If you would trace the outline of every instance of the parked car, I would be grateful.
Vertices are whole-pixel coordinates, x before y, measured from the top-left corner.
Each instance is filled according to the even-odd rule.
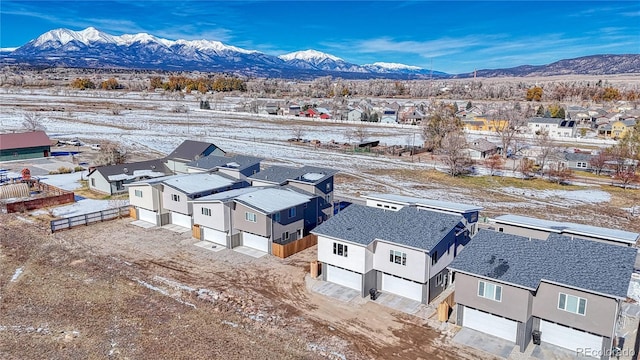
[[[99,150],[101,149],[101,145],[99,144],[92,144],[91,147],[91,149],[95,150]]]

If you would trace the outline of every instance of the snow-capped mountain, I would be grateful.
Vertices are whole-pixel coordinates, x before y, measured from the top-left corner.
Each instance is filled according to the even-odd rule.
[[[382,71],[347,62],[338,57],[311,49],[278,56],[273,56],[254,50],[249,50],[209,40],[170,40],[143,33],[114,36],[90,27],[80,31],[65,29],[56,29],[48,32],[7,54],[3,53],[2,62],[44,66],[61,66],[103,68],[108,67],[166,70],[195,70],[213,72],[234,72],[238,74],[260,76],[301,77],[306,78],[331,75],[347,78],[373,78],[380,77],[407,78],[406,70],[399,71],[389,68]]]

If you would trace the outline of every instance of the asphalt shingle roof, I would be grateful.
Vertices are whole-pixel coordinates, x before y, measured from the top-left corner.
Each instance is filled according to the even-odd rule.
[[[110,176],[125,174],[131,174],[135,171],[146,170],[152,171],[154,173],[161,173],[167,175],[172,173],[170,169],[164,164],[165,159],[164,158],[158,159],[136,162],[114,165],[96,167],[94,171],[98,171],[100,173],[106,178]]]
[[[262,159],[256,157],[241,155],[226,156],[208,155],[208,156],[198,159],[187,164],[187,166],[208,170],[216,168],[229,168],[241,170],[256,164],[260,163]]]
[[[208,191],[211,191],[231,186],[243,181],[219,174],[197,173],[193,174],[182,174],[169,177],[164,179],[162,182],[166,185],[184,193],[188,196]]]
[[[546,281],[601,294],[622,298],[626,297],[637,252],[635,248],[623,247],[594,241],[568,237],[558,234],[551,234],[547,240],[540,240],[488,230],[480,230],[448,267],[454,270],[469,273],[534,290],[538,288],[540,281]]]
[[[308,166],[304,166],[300,168],[281,166],[272,166],[248,177],[251,179],[268,182],[280,185],[282,185],[290,180],[308,182],[314,184],[323,181],[327,178],[334,175],[338,171],[331,169]],[[315,175],[319,176],[308,176],[311,174]]]
[[[396,212],[357,204],[352,204],[331,218],[314,229],[313,233],[364,245],[368,245],[376,239],[382,240],[428,251],[434,248],[438,243],[442,239],[462,221],[462,216],[418,209],[409,207],[405,207]]]
[[[185,140],[171,153],[166,157],[169,159],[191,160],[195,160],[198,156],[202,154],[210,147],[219,148],[215,145],[210,143],[190,140]]]

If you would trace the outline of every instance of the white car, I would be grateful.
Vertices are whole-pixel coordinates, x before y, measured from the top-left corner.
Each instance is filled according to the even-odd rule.
[[[101,149],[101,145],[99,144],[92,144],[91,147],[91,149],[95,150],[99,150]]]

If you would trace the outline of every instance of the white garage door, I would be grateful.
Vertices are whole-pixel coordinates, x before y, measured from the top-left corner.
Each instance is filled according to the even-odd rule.
[[[326,270],[327,272],[327,281],[335,283],[355,290],[361,291],[362,282],[362,278],[361,274],[343,269],[328,265]]]
[[[498,337],[514,342],[516,341],[517,323],[516,321],[511,320],[473,309],[464,306],[463,321],[463,326]]]
[[[248,233],[243,233],[242,237],[243,241],[243,246],[245,246],[269,253],[269,239],[265,237],[260,236]]]
[[[210,228],[202,227],[203,235],[203,239],[209,241],[213,242],[220,245],[227,246],[227,233],[222,231],[215,230]]]
[[[541,319],[540,325],[541,337],[541,341],[571,350],[572,351],[578,351],[578,349],[590,349],[591,351],[585,351],[582,353],[588,355],[593,354],[598,354],[601,350],[603,338],[601,337],[554,323],[552,323]]]
[[[187,215],[182,214],[175,212],[171,212],[171,224],[173,224],[181,226],[187,228],[191,229],[191,217]]]
[[[417,283],[382,273],[381,290],[405,297],[414,300],[422,302],[422,285]]]
[[[141,220],[155,224],[157,224],[156,216],[156,212],[150,210],[139,208],[138,209],[138,214],[139,220]]]

